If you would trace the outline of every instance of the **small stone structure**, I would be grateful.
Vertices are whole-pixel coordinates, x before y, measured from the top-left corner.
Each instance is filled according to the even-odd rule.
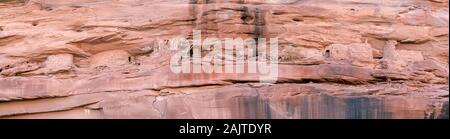
[[[90,66],[93,68],[103,67],[107,67],[111,68],[118,67],[129,64],[131,60],[131,55],[127,52],[123,50],[112,50],[110,51],[106,51],[93,55],[90,60]]]

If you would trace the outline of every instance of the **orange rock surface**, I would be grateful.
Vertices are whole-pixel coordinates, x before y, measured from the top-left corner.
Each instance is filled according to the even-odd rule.
[[[384,0],[380,1],[366,0],[18,0],[0,0],[0,118],[243,118],[308,119],[403,119],[448,118],[449,72],[449,0]],[[190,73],[176,74],[170,71],[170,59],[173,54],[169,49],[169,40],[176,37],[192,39],[193,30],[202,30],[202,37],[231,38],[279,38],[279,56],[278,79],[276,83],[258,83],[258,75],[249,73]]]

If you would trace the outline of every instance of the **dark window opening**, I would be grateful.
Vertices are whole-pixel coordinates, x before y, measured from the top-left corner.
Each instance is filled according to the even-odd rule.
[[[325,53],[325,57],[328,58],[331,56],[330,52],[331,54],[330,50],[326,50]]]
[[[131,57],[128,57],[128,60],[131,64]]]

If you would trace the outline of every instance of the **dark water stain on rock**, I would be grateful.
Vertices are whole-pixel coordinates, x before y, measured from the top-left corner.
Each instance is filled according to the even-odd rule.
[[[253,17],[250,15],[249,10],[247,6],[242,6],[241,9],[240,9],[242,13],[241,14],[241,15],[240,19],[245,23],[243,24],[248,24],[248,21],[249,23],[252,19],[253,21]]]
[[[258,95],[252,96],[236,97],[232,108],[236,110],[231,110],[234,114],[233,118],[267,119],[347,119],[383,119],[402,118],[400,116],[407,116],[403,118],[420,118],[424,116],[417,112],[417,110],[400,109],[397,113],[391,109],[385,109],[388,108],[393,108],[395,103],[386,103],[386,101],[392,101],[378,98],[362,96],[350,97],[338,97],[325,94],[318,94],[314,95],[309,95],[292,97],[288,97],[274,101],[265,97],[261,97]],[[448,102],[444,107],[443,114],[438,118],[448,118]],[[397,115],[395,118],[393,114]]]
[[[445,102],[442,108],[442,112],[438,117],[438,119],[449,119],[449,102],[447,102],[449,101]]]
[[[254,22],[255,28],[254,30],[255,38],[263,38],[264,36],[265,22],[264,11],[263,11],[258,8],[256,8],[254,12],[255,17],[254,18]]]

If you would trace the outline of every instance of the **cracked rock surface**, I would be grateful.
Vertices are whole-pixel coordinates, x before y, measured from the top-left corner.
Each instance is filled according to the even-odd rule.
[[[0,118],[195,118],[310,119],[399,119],[448,118],[449,88],[449,0],[394,0],[384,1],[362,0],[0,0]],[[169,40],[176,37],[192,38],[193,30],[202,30],[202,37],[229,38],[279,38],[279,55],[278,78],[276,83],[259,83],[259,74],[243,73],[189,73],[177,74],[170,71],[170,59],[174,52],[169,50]]]

